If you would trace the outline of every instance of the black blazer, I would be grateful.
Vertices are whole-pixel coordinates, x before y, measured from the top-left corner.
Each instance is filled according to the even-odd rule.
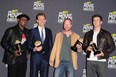
[[[35,28],[31,29],[30,33],[29,37],[30,36],[28,43],[28,46],[31,52],[31,56],[34,56],[34,54],[41,54],[41,56],[45,58],[47,60],[49,60],[49,58],[51,51],[53,45],[52,34],[51,30],[49,28],[45,28],[45,34],[46,34],[44,42],[42,45],[43,48],[41,52],[42,53],[34,52],[33,49],[35,46],[34,45],[35,41],[39,40],[39,41],[43,42],[41,40],[40,34],[37,26],[36,28]]]
[[[17,57],[16,58],[15,60],[14,52],[16,49],[15,42],[16,40],[20,40],[21,42],[22,36],[22,32],[25,34],[27,40],[28,40],[29,36],[29,30],[26,28],[24,28],[23,32],[20,28],[18,24],[15,26],[11,27],[6,30],[4,35],[1,41],[1,45],[4,49],[5,50],[3,60],[4,63],[8,64],[12,64],[16,61],[23,62],[27,61],[27,56],[26,58],[27,50],[27,41],[22,45],[22,49],[25,50],[22,52],[24,52],[21,56]]]

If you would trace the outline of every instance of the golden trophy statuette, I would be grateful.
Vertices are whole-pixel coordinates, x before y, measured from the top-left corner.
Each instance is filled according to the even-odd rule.
[[[34,45],[36,46],[34,47],[39,47],[41,45],[41,41],[37,40],[38,41],[35,41]]]
[[[22,43],[19,41],[21,40],[16,40],[15,43],[16,44]]]
[[[23,51],[21,48],[21,41],[20,40],[16,40],[15,42],[16,50],[20,51],[17,53],[21,55],[22,55],[22,51]]]

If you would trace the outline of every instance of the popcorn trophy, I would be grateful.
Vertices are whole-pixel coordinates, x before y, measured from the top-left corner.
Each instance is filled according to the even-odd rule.
[[[83,43],[83,39],[82,38],[78,40],[77,40],[73,46],[71,46],[71,49],[75,52],[77,52],[77,48],[76,45],[79,44],[79,45]]]
[[[42,46],[42,45],[41,41],[37,40],[38,41],[35,41],[34,45],[36,46],[34,47],[38,47]],[[43,48],[42,50],[37,53],[41,53],[39,54],[43,53]]]
[[[15,43],[16,50],[20,51],[17,53],[21,55],[22,55],[23,50],[21,48],[21,44],[20,40],[16,40]]]
[[[36,40],[34,44],[35,46],[36,47],[42,46],[41,45],[41,41],[37,40],[37,42]]]
[[[102,52],[98,51],[98,49],[95,43],[93,42],[91,42],[90,45],[92,47],[94,54],[95,55],[100,53]]]

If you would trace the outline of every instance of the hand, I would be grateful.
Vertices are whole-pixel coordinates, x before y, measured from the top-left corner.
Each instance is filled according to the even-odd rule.
[[[53,67],[54,63],[53,61],[49,61],[49,65]]]
[[[102,50],[100,54],[96,54],[95,56],[98,57],[104,56],[104,52],[103,54]]]
[[[88,46],[86,50],[86,51],[90,51],[88,52],[92,51],[92,47],[90,46]]]
[[[82,50],[82,44],[78,44],[76,45],[77,49],[77,52],[81,52]]]
[[[40,47],[36,47],[35,46],[34,51],[40,52],[42,50],[42,46],[38,46]]]
[[[19,56],[22,55],[18,53],[20,53],[17,49],[14,54],[16,55],[14,56]]]

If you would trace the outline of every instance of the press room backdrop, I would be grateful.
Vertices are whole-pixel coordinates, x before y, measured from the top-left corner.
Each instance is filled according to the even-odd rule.
[[[77,33],[83,38],[83,37],[85,33],[93,28],[91,23],[91,19],[92,15],[97,14],[101,14],[101,15],[103,18],[103,23],[102,27],[107,30],[110,31],[114,40],[116,46],[116,0],[1,0],[0,3],[0,41],[4,33],[7,28],[16,25],[16,18],[18,14],[24,13],[28,15],[31,19],[26,26],[28,29],[32,28],[36,26],[35,17],[38,12],[43,12],[45,13],[47,17],[47,21],[46,26],[47,27],[51,29],[53,34],[53,39],[55,35],[55,34],[60,31],[62,30],[62,23],[65,17],[66,18],[71,18],[73,21],[73,30]],[[116,75],[116,49],[110,56],[110,57],[107,62],[107,68],[108,68],[106,73],[107,77],[115,77]],[[84,51],[83,52],[79,54],[78,61],[78,69],[79,70],[75,71],[75,77],[86,77],[85,70],[85,60],[86,60]],[[7,75],[7,67],[6,65],[2,63],[2,60],[4,52],[3,48],[0,45],[0,77],[6,77]],[[49,77],[53,77],[53,70],[55,70],[51,67],[50,66],[49,73]],[[25,77],[29,77],[29,70],[30,59],[28,59],[28,63],[27,76]]]

